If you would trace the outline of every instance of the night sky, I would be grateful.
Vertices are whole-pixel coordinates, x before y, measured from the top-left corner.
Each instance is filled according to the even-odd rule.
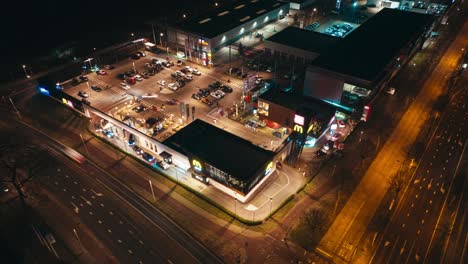
[[[213,4],[214,0],[178,0],[164,1],[160,0],[142,1],[125,1],[121,0],[113,1],[94,1],[84,0],[80,1],[72,0],[65,1],[53,0],[36,1],[27,0],[25,1],[8,1],[9,8],[4,7],[1,18],[2,38],[1,44],[3,52],[1,65],[5,67],[13,63],[22,64],[32,57],[48,52],[53,48],[73,40],[84,39],[91,42],[95,40],[103,45],[112,43],[101,43],[106,39],[111,42],[112,38],[119,39],[119,35],[128,34],[144,26],[144,22],[157,17],[182,12],[185,8],[188,13],[195,1],[198,6],[203,2]]]

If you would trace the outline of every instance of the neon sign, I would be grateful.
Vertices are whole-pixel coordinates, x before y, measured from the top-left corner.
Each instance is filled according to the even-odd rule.
[[[194,170],[200,172],[202,171],[202,167],[201,163],[197,160],[192,160],[192,164],[194,168]]]
[[[294,125],[294,130],[293,128],[294,131],[299,133],[302,134],[303,132],[303,127],[300,125],[296,125],[298,124]]]

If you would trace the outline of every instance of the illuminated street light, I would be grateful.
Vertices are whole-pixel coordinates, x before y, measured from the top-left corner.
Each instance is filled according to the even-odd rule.
[[[183,18],[186,18],[186,16],[187,15],[183,14]]]
[[[160,33],[160,42],[161,48],[163,46],[162,39],[162,37],[165,35],[162,33]]]
[[[27,78],[30,78],[30,75],[28,75],[26,69],[26,65],[22,65],[23,70],[25,74],[26,79]]]
[[[218,3],[216,1],[215,4],[216,8],[218,5]]]

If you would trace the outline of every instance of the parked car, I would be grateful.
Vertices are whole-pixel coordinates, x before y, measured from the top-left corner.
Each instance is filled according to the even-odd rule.
[[[93,85],[92,84],[91,89],[97,92],[101,92],[102,90],[103,89],[95,85]]]
[[[175,91],[176,90],[180,87],[175,83],[171,83],[168,85],[168,89],[169,88]]]
[[[88,81],[88,77],[83,75],[78,77],[80,78],[79,79],[83,82]]]
[[[105,136],[106,134],[106,137],[111,138],[113,138],[115,136],[111,129],[107,129],[102,131]]]
[[[132,146],[133,152],[134,150],[137,155],[142,155],[144,152],[140,147],[135,144],[133,145]]]
[[[201,72],[197,69],[193,69],[192,72],[193,75],[200,76],[201,74]]]
[[[393,95],[395,94],[396,90],[394,87],[389,87],[386,91],[388,94]]]
[[[90,101],[84,98],[82,98],[81,101],[82,102],[85,104],[90,105],[91,104]]]
[[[107,72],[103,70],[99,70],[95,72],[97,73],[95,74],[102,75],[107,75]]]
[[[108,70],[111,70],[115,68],[113,65],[105,65],[104,68]]]
[[[208,105],[208,106],[212,106],[213,104],[213,102],[206,98],[202,98],[201,101],[202,102]]]
[[[138,51],[135,53],[139,55],[138,56],[142,57],[146,57],[146,53],[143,51]]]
[[[170,167],[170,165],[163,160],[161,160],[157,162],[157,165],[161,168],[165,170],[169,169]]]
[[[78,94],[78,96],[85,98],[88,98],[89,96],[89,94],[84,91],[79,91]]]
[[[167,84],[165,80],[160,80],[156,83],[162,86],[165,86]]]
[[[192,98],[196,100],[200,100],[201,98],[201,96],[197,93],[193,93],[192,96]]]
[[[139,82],[143,81],[143,79],[141,75],[138,74],[133,77]]]
[[[193,80],[193,75],[189,74],[188,74],[184,76],[185,79],[189,81]]]
[[[121,84],[120,82],[120,86],[124,89],[126,90],[130,89],[130,86],[123,82]]]
[[[177,63],[175,63],[179,66],[183,65],[182,64],[182,61],[181,60],[177,60]]]
[[[154,161],[154,157],[150,154],[146,152],[143,152],[142,157],[145,160],[150,163],[152,163]]]
[[[146,107],[142,105],[137,105],[139,106],[134,107],[132,110],[137,113],[139,113],[143,111],[147,110],[147,107]]]
[[[219,88],[225,93],[232,93],[233,89],[230,87],[226,85],[223,85]]]

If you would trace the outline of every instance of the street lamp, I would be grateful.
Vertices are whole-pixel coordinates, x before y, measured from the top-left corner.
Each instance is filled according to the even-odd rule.
[[[30,78],[30,75],[28,75],[26,69],[26,65],[22,65],[23,70],[25,74],[26,79],[27,78]]]
[[[163,33],[160,33],[160,43],[161,47],[163,47],[162,38],[164,35]]]
[[[271,217],[272,209],[272,202],[273,198],[272,197],[268,198],[270,199],[270,215]]]

